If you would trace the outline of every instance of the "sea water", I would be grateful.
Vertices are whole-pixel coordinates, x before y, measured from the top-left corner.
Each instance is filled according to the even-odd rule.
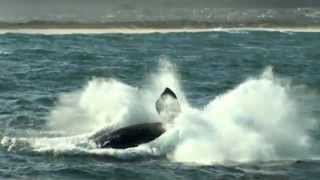
[[[48,35],[20,33],[19,34],[7,33],[0,35],[0,140],[0,176],[4,179],[197,179],[318,179],[320,174],[319,163],[320,74],[320,32],[291,32],[243,30],[221,30],[205,32],[128,33]],[[153,142],[136,147],[123,150],[107,149],[97,149],[89,137],[103,129],[115,129],[138,123],[162,121],[155,109],[155,102],[166,87],[170,88],[177,94],[181,107],[181,113],[168,128],[167,132]]]

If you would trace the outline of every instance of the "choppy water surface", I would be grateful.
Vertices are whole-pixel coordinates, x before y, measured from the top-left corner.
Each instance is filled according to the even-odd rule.
[[[63,35],[42,35],[8,34],[0,35],[0,126],[1,145],[0,150],[0,177],[8,179],[87,179],[91,178],[98,179],[235,179],[316,179],[320,176],[319,161],[319,146],[320,68],[320,33],[307,33],[239,31],[222,32],[147,34]],[[87,137],[104,128],[116,128],[143,122],[161,121],[154,108],[154,103],[165,87],[170,87],[176,92],[182,106],[182,112],[169,131],[152,143],[125,150],[103,149],[96,149]]]

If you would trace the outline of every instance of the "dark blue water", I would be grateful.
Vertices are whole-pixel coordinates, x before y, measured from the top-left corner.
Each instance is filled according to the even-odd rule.
[[[243,32],[178,33],[156,34],[54,35],[2,34],[0,39],[0,134],[2,141],[0,149],[0,177],[7,179],[192,179],[318,179],[320,173],[318,157],[319,145],[318,121],[320,117],[319,105],[320,93],[320,40],[320,33]],[[168,86],[174,86],[187,108],[183,116],[195,121],[197,116],[201,122],[212,123],[210,119],[232,122],[231,124],[215,124],[211,126],[219,132],[209,139],[207,134],[198,135],[203,144],[185,143],[189,140],[198,141],[198,136],[192,136],[189,130],[184,131],[174,146],[158,154],[151,154],[132,149],[133,157],[130,156],[131,151],[114,155],[110,152],[99,153],[99,150],[77,144],[68,149],[67,137],[75,135],[81,140],[81,135],[95,131],[109,118],[113,120],[113,115],[118,115],[118,105],[125,106],[127,98],[129,116],[120,120],[122,124],[142,115],[153,116],[152,112],[139,112],[136,116],[130,104],[134,101],[140,107],[133,88],[141,94],[148,90],[156,96],[161,91],[150,91],[158,86],[148,82]],[[238,113],[245,115],[249,121],[250,126],[238,124]],[[153,110],[153,104],[143,104]],[[238,106],[248,107],[238,112]],[[194,109],[197,113],[195,117],[189,108]],[[184,122],[189,129],[194,125]],[[224,131],[235,124],[235,129]],[[56,143],[52,137],[60,137]],[[168,79],[162,68],[169,74]],[[237,143],[233,144],[231,139],[235,139]],[[10,143],[3,142],[9,138]],[[107,97],[102,97],[105,91]],[[197,129],[202,132],[207,129]],[[46,141],[53,142],[46,145]],[[110,79],[117,83],[112,84]],[[214,143],[221,141],[220,145]],[[116,97],[110,100],[110,96]],[[140,100],[144,103],[149,101]]]

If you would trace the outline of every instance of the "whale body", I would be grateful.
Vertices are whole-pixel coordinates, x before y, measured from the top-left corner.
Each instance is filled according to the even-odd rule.
[[[107,148],[122,149],[131,147],[135,147],[141,144],[147,143],[154,140],[155,139],[162,135],[165,131],[165,130],[160,122],[156,122],[158,123],[148,123],[138,124],[122,128],[119,129],[108,134],[103,135],[97,138],[96,137],[95,144],[96,142],[98,148]]]
[[[137,124],[121,128],[117,130],[104,132],[106,131],[99,132],[92,137],[92,138],[98,148],[107,148],[122,149],[139,146],[139,145],[151,142],[160,136],[165,132],[164,124],[160,122],[156,122],[152,123],[145,123]],[[175,117],[180,111],[180,107],[175,94],[171,89],[167,88],[163,91],[160,97],[156,102],[156,109],[159,114],[170,112],[170,117]],[[173,104],[176,107],[172,108]],[[172,112],[170,108],[174,110]]]

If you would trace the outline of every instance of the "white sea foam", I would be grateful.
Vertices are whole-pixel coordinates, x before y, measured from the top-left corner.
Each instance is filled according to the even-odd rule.
[[[134,87],[113,79],[93,79],[79,91],[62,94],[58,102],[48,118],[48,126],[55,131],[66,131],[65,135],[61,137],[23,138],[4,137],[1,144],[14,151],[15,146],[28,144],[33,152],[51,152],[69,154],[78,153],[115,156],[121,158],[150,155],[155,156],[164,155],[173,161],[209,164],[214,163],[222,163],[228,161],[239,162],[310,158],[312,145],[312,139],[308,132],[314,125],[315,121],[302,113],[303,105],[295,100],[295,96],[291,92],[292,88],[288,82],[275,77],[271,68],[267,68],[260,76],[248,79],[234,88],[218,96],[207,105],[202,108],[196,108],[188,103],[181,88],[174,66],[166,61],[161,61],[159,71],[149,76],[144,87],[140,88]],[[154,107],[154,103],[165,87],[169,87],[176,92],[181,104],[181,113],[175,120],[174,125],[170,126],[167,132],[154,142],[125,150],[105,149],[96,149],[88,137],[103,128],[117,128],[137,123],[152,121],[161,121]]]

